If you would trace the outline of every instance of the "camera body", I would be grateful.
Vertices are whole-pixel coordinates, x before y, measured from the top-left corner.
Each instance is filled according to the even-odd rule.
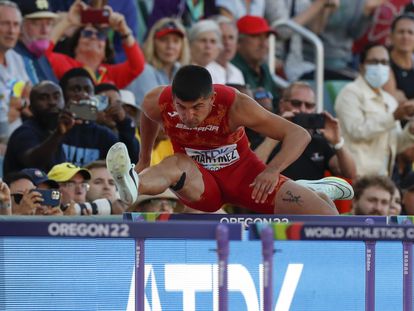
[[[88,99],[82,99],[77,102],[73,102],[69,104],[69,111],[75,115],[75,118],[80,119],[87,121],[96,121],[97,117],[97,112],[105,110],[108,106],[108,96],[97,95],[92,97]]]
[[[109,22],[109,18],[110,14],[109,10],[105,9],[87,8],[89,9],[82,10],[81,13],[81,23],[84,24],[89,24],[87,23],[96,24],[108,24]]]
[[[79,102],[75,103],[71,103],[69,106],[69,111],[74,114],[76,119],[81,119],[87,121],[96,121],[97,117],[97,110],[98,112],[97,106],[93,104],[90,100],[80,100]]]
[[[325,116],[324,114],[312,113],[299,113],[294,116],[291,121],[296,124],[299,125],[304,128],[309,129],[321,129],[325,127]]]

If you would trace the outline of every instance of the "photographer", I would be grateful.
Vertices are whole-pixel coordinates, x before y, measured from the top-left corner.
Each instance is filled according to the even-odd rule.
[[[282,173],[295,180],[300,179],[309,179],[313,180],[323,178],[326,169],[334,175],[352,179],[356,178],[356,165],[351,155],[344,145],[344,143],[338,121],[327,112],[322,112],[323,117],[318,120],[324,120],[325,125],[320,124],[320,128],[314,128],[314,124],[298,124],[308,128],[312,138],[302,155],[285,170]],[[280,113],[282,117],[290,120],[295,121],[294,117],[299,114],[306,114],[301,120],[309,120],[309,117],[316,112],[316,108],[314,92],[308,84],[303,82],[294,82],[284,92],[279,104]],[[280,146],[275,142],[275,147],[270,154],[267,161],[271,161],[275,155],[279,152]]]
[[[52,33],[51,43],[46,53],[46,55],[53,68],[55,74],[59,79],[69,70],[73,68],[80,67],[86,68],[91,74],[95,84],[106,82],[113,82],[118,88],[124,88],[138,76],[143,71],[145,61],[142,52],[134,38],[131,30],[128,26],[123,15],[113,11],[109,6],[105,6],[100,19],[95,21],[91,15],[87,15],[89,7],[81,1],[77,0],[72,5],[67,15],[56,24]],[[123,45],[127,60],[119,64],[111,65],[110,54],[109,50],[110,44],[108,38],[108,26],[122,37]],[[53,52],[54,46],[62,37],[66,29],[74,26],[80,27],[75,33],[71,39],[73,44],[69,47],[68,55]]]
[[[134,137],[120,135],[119,137],[109,129],[92,121],[87,121],[78,117],[65,108],[62,92],[59,86],[49,81],[44,81],[33,87],[30,96],[31,104],[30,108],[34,117],[26,121],[13,133],[9,141],[4,163],[4,170],[5,174],[28,167],[36,167],[48,171],[53,165],[65,162],[71,162],[81,166],[93,161],[104,158],[110,147],[119,140],[124,142],[128,147],[131,158],[138,158],[139,144]],[[93,94],[94,87],[90,76],[86,70],[81,68],[76,68],[67,72],[61,80],[67,102],[78,102],[83,99],[89,99]]]

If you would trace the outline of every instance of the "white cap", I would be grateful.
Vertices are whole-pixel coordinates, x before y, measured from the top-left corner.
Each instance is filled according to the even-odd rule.
[[[139,109],[139,107],[136,102],[134,94],[131,91],[123,89],[121,91],[120,89],[121,100],[123,103],[131,106],[137,109]]]

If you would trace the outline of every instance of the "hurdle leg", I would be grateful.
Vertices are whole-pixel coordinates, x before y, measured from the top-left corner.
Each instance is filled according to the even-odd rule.
[[[265,227],[261,233],[262,246],[263,266],[263,311],[272,311],[273,299],[273,264],[274,244],[273,231],[271,227]]]
[[[145,245],[145,239],[135,239],[135,311],[145,311],[145,251],[144,253]]]
[[[219,224],[216,229],[217,251],[219,264],[218,265],[218,270],[219,302],[218,311],[228,311],[228,266],[229,244],[229,234],[227,226],[223,224]]]

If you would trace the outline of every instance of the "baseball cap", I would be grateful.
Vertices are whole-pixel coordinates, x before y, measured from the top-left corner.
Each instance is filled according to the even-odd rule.
[[[122,89],[121,91],[120,89],[120,93],[122,104],[131,106],[136,109],[140,109],[140,108],[136,101],[135,96],[131,91]]]
[[[265,33],[271,33],[276,34],[275,30],[270,27],[266,19],[263,18],[259,16],[247,15],[245,15],[237,21],[237,27],[240,34],[251,35],[255,35]]]
[[[83,176],[85,180],[90,180],[91,176],[90,172],[86,169],[77,166],[71,163],[67,162],[53,166],[52,168],[48,173],[48,177],[53,180],[57,182],[65,182],[71,179],[75,174],[79,173]]]
[[[25,168],[19,172],[27,176],[28,176],[35,186],[39,186],[40,184],[44,183],[51,187],[52,188],[59,188],[59,186],[57,182],[48,178],[47,174],[43,171],[39,169],[35,168]]]
[[[182,38],[185,35],[183,31],[179,28],[175,22],[171,21],[170,21],[160,26],[160,28],[155,31],[155,38],[160,38],[168,34],[173,33],[180,35]]]
[[[13,0],[19,7],[20,10],[24,18],[28,18],[32,19],[39,18],[57,18],[58,16],[56,13],[52,12],[50,8],[49,1],[47,0]]]

